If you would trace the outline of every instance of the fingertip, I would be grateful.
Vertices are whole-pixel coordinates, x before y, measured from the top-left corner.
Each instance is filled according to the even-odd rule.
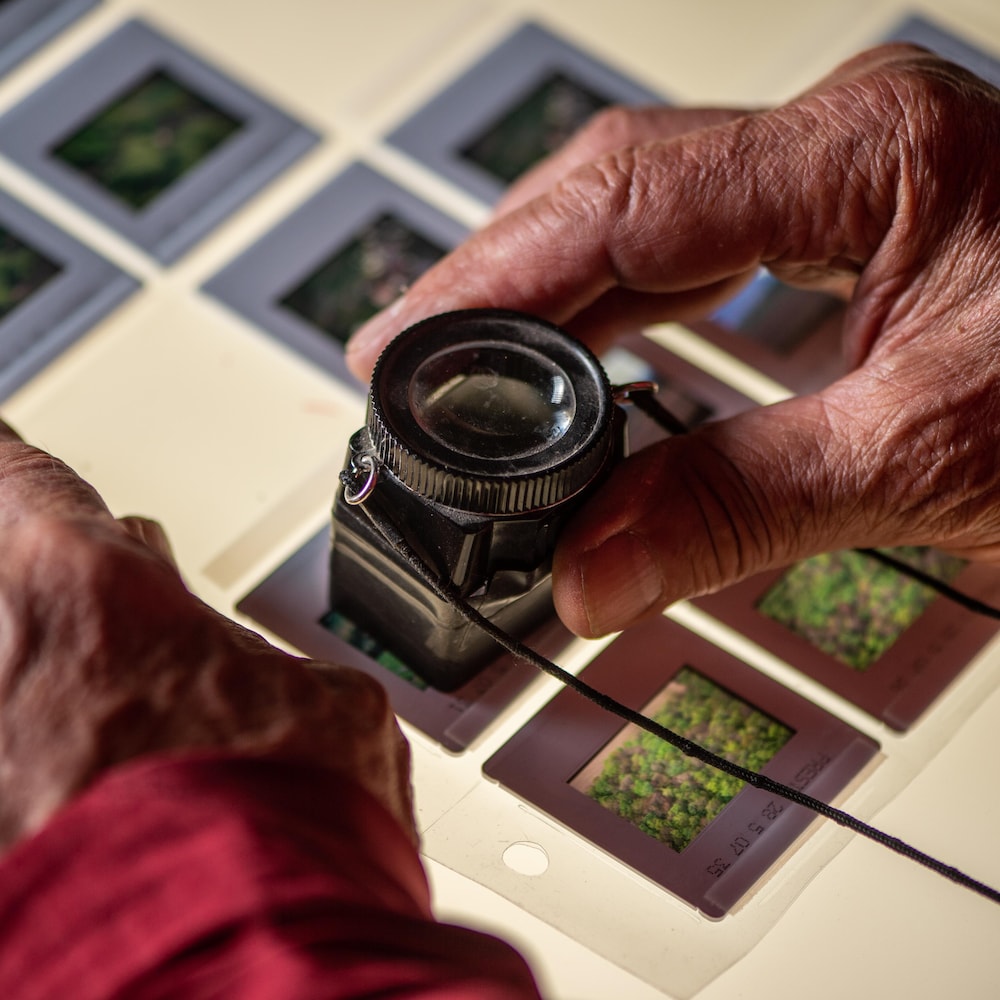
[[[354,344],[353,338],[346,346],[345,353],[345,362],[350,373],[360,381],[367,383],[370,379],[379,351],[364,340]]]
[[[405,297],[400,297],[394,303],[371,318],[354,332],[345,346],[345,361],[352,374],[365,383],[369,381],[376,362],[383,349],[388,343],[402,328],[400,318],[404,310],[406,302]]]
[[[554,600],[561,619],[574,633],[586,638],[595,638],[624,629],[650,614],[661,611],[665,600],[665,587],[661,567],[648,540],[638,531],[627,530],[611,536],[595,547],[576,553],[563,549],[558,556],[554,573]]]

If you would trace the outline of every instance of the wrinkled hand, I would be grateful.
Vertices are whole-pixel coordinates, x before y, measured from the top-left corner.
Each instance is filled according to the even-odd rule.
[[[325,665],[322,681],[299,660],[276,649],[198,601],[183,585],[161,527],[139,518],[114,519],[96,493],[63,464],[23,443],[6,425],[0,424],[0,683],[0,847],[38,828],[64,803],[111,766],[148,753],[218,748],[270,754],[325,766],[354,778],[390,811],[416,841],[410,796],[408,750],[379,684],[357,671]]]
[[[459,308],[496,306],[524,310],[565,326],[599,351],[619,332],[647,322],[705,315],[763,262],[782,280],[850,298],[843,341],[853,372],[821,392],[741,415],[646,449],[633,456],[577,517],[560,540],[554,571],[555,602],[562,619],[578,633],[591,636],[623,628],[673,602],[824,550],[870,545],[933,544],[982,560],[1000,561],[1000,171],[1000,92],[919,48],[893,44],[855,58],[796,101],[767,112],[644,110],[606,113],[564,150],[518,183],[495,220],[423,277],[400,302],[360,331],[350,346],[350,364],[363,377],[388,338],[423,316]]]

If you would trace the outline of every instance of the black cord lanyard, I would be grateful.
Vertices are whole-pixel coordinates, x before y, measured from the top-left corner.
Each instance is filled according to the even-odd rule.
[[[683,753],[749,785],[804,807],[931,870],[957,884],[1000,905],[1000,891],[833,806],[760,773],[736,764],[658,723],[600,691],[541,655],[495,625],[470,604],[451,584],[450,580],[438,576],[416,553],[395,526],[375,516],[362,504],[370,521],[388,543],[438,597],[448,602],[470,622],[490,635],[501,647],[545,673],[606,711],[663,740]],[[1000,619],[1000,611],[959,592],[937,579],[879,550],[860,550],[970,609]],[[629,399],[671,434],[684,433],[687,429],[657,401],[651,392],[630,394]],[[345,488],[357,492],[357,485],[346,470],[340,475]]]

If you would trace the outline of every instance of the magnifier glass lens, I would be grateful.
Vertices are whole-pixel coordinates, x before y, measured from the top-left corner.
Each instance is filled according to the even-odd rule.
[[[479,341],[437,351],[420,364],[409,383],[409,408],[421,429],[440,444],[464,456],[489,458],[530,456],[547,447],[564,435],[576,415],[576,399],[570,379],[559,365],[531,348]]]

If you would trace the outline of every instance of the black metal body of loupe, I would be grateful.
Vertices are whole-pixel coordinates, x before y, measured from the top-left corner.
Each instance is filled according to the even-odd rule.
[[[376,639],[434,687],[453,691],[504,652],[430,587],[388,540],[400,535],[419,559],[498,626],[522,639],[552,615],[551,560],[558,533],[568,517],[623,456],[625,422],[602,367],[592,353],[558,327],[526,315],[500,310],[470,310],[432,317],[402,332],[384,351],[373,373],[365,426],[353,435],[334,510],[330,571],[330,606]]]

